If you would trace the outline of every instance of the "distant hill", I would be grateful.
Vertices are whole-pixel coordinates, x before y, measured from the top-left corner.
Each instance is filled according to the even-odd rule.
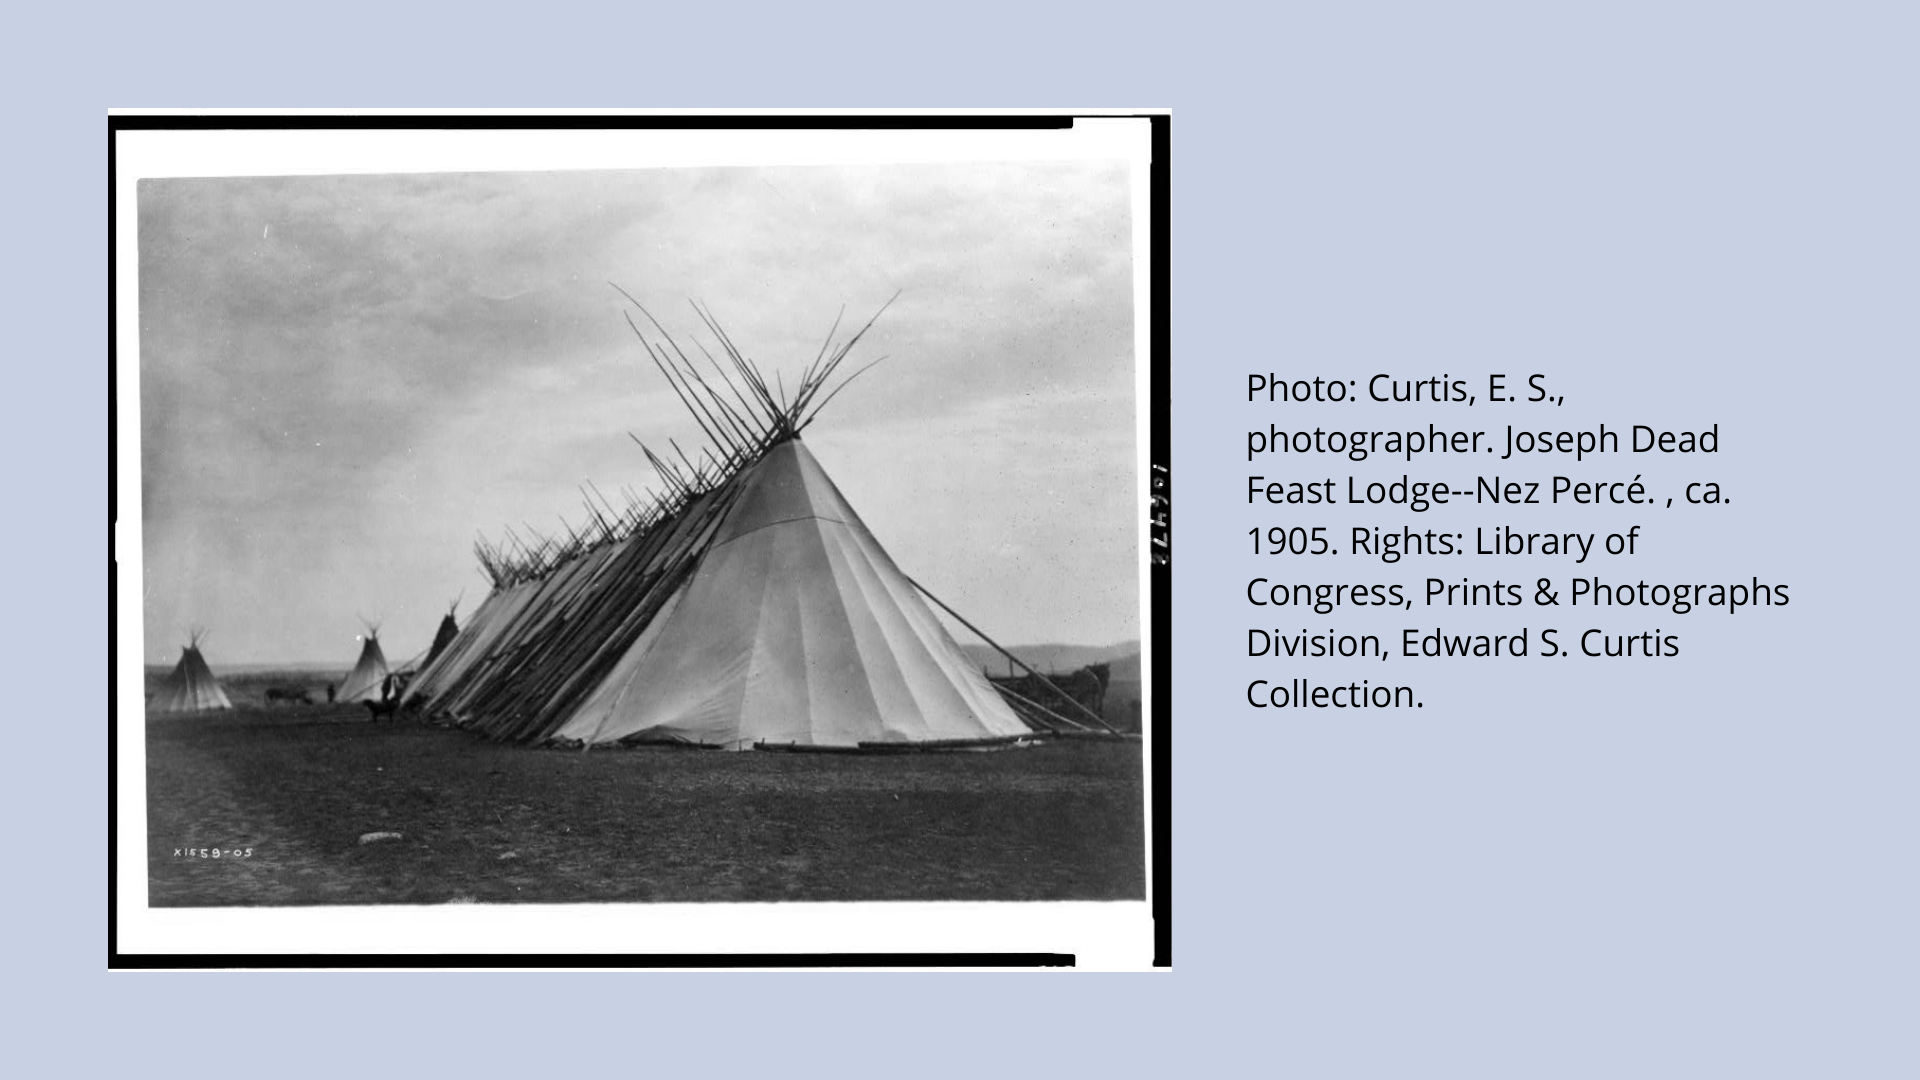
[[[1138,639],[1105,646],[1046,644],[1010,646],[1012,653],[1044,673],[1069,673],[1090,664],[1113,661],[1138,654],[1141,647]],[[1005,674],[1010,663],[998,651],[984,644],[967,644],[960,647],[978,666],[997,674]]]
[[[218,677],[225,677],[282,672],[302,672],[306,673],[347,672],[352,666],[352,662],[291,661],[293,662],[227,664],[210,662],[209,666]],[[149,673],[167,674],[175,665],[178,660],[161,663],[149,663],[144,665]]]
[[[1143,719],[1141,688],[1141,644],[1137,639],[1108,646],[1086,646],[1055,644],[1013,646],[1010,651],[1046,674],[1069,674],[1090,664],[1105,663],[1111,665],[1102,713],[1110,723],[1124,731],[1141,731]],[[985,645],[961,645],[963,651],[991,675],[1008,675],[1009,663],[997,650]]]

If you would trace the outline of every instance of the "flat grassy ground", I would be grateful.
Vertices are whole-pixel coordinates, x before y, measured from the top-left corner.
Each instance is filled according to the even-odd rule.
[[[505,746],[413,721],[370,723],[363,708],[317,706],[240,707],[230,713],[147,720],[150,892],[154,906],[188,906],[538,902],[1139,899],[1144,896],[1143,794],[1139,743],[1076,742],[994,752],[866,756],[647,749],[571,751]],[[176,849],[252,849],[251,857],[175,855]],[[361,844],[370,832],[399,832],[401,839]]]

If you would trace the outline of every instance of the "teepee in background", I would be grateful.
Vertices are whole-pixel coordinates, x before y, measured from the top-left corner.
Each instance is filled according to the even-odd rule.
[[[459,628],[455,618],[458,599],[449,608],[435,635],[423,665],[431,665],[458,636]]]
[[[377,625],[365,624],[367,631],[358,661],[341,686],[337,699],[341,703],[381,699],[383,683],[389,673],[388,665],[379,643]]]
[[[211,671],[197,644],[205,634],[197,629],[191,632],[189,645],[183,647],[181,658],[149,703],[150,710],[156,712],[186,712],[232,708],[232,704],[220,683]]]

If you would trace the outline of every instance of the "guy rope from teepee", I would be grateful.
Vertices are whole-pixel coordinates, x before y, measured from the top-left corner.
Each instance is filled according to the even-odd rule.
[[[1117,736],[1121,733],[1096,713],[1061,689],[1045,676],[989,637],[981,630],[915,580],[909,577],[908,581],[919,591],[1012,662],[1018,665],[1045,686],[1092,719],[1108,732]]]

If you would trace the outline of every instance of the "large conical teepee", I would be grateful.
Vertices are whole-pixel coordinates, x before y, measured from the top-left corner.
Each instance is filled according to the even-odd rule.
[[[185,712],[233,708],[229,698],[206,662],[198,646],[203,634],[197,630],[191,633],[189,645],[183,647],[181,658],[149,703],[149,708],[155,712]]]
[[[361,652],[357,662],[341,686],[337,698],[341,703],[381,699],[383,683],[390,671],[378,640],[378,626],[368,625]]]
[[[1029,731],[981,676],[797,438],[778,444],[739,478],[739,492],[705,545],[691,576],[663,600],[661,612],[594,691],[554,733],[555,738],[595,743],[648,735],[737,748],[759,742],[852,746],[864,742],[980,739]]]
[[[742,384],[704,380],[679,351],[647,343],[650,353],[716,443],[700,466],[674,448],[686,471],[648,453],[670,490],[652,502],[594,511],[597,528],[566,542],[514,536],[508,553],[482,544],[478,552],[496,587],[456,639],[422,670],[409,694],[442,718],[504,740],[594,743],[663,739],[739,750],[759,745],[828,746],[1007,739],[1032,732],[954,642],[912,582],[896,567],[799,438],[825,382],[863,331],[807,368],[790,397],[770,387],[707,316]]]

